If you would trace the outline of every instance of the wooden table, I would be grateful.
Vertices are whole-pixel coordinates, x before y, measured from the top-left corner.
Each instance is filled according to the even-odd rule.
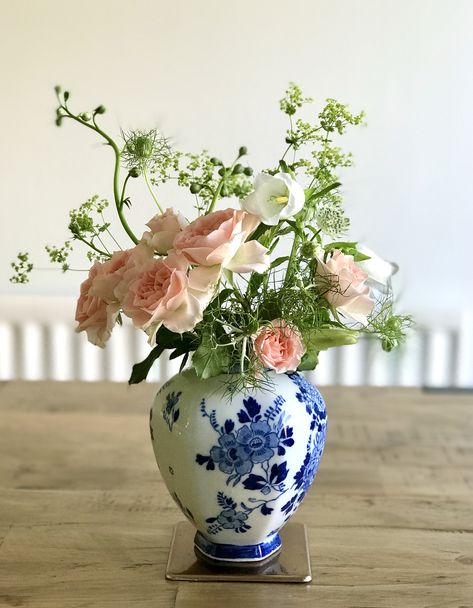
[[[308,523],[314,581],[311,585],[173,583],[165,580],[164,573],[173,524],[182,518],[160,480],[149,440],[147,413],[155,388],[151,384],[132,387],[116,384],[46,383],[0,383],[0,607],[78,608],[163,607],[196,608],[237,607],[444,608],[473,607],[473,401],[472,395],[433,394],[408,389],[325,388],[329,414],[328,442],[318,479],[295,519]]]

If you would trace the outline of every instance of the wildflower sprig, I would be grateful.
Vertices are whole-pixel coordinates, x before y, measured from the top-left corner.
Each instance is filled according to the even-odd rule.
[[[33,269],[33,264],[29,260],[29,254],[26,252],[19,252],[15,261],[11,262],[11,267],[15,273],[10,277],[10,282],[18,284],[24,284],[29,282],[29,276]]]

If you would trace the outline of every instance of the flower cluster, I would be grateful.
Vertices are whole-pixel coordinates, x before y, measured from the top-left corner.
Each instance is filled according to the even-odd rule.
[[[286,148],[273,167],[257,173],[241,160],[248,154],[246,146],[239,147],[237,156],[230,165],[204,151],[200,154],[178,152],[158,130],[123,132],[124,144],[117,143],[98,122],[106,110],[101,104],[91,111],[75,113],[69,108],[70,93],[57,87],[56,125],[69,119],[90,129],[110,146],[115,156],[113,175],[113,200],[117,216],[132,245],[123,249],[111,232],[111,222],[104,218],[109,202],[95,195],[70,214],[69,238],[62,247],[46,247],[50,260],[68,271],[74,244],[79,243],[89,248],[88,259],[94,262],[80,288],[76,311],[77,331],[85,331],[90,342],[103,348],[116,324],[128,317],[135,327],[146,332],[153,349],[145,361],[134,366],[130,382],[143,381],[154,361],[166,350],[185,364],[190,360],[199,378],[228,374],[248,387],[264,381],[266,369],[281,373],[315,368],[320,350],[355,343],[363,332],[375,335],[387,351],[401,343],[411,318],[392,313],[391,276],[398,268],[355,242],[332,239],[341,238],[350,225],[342,206],[337,169],[351,165],[351,155],[342,151],[335,140],[363,120],[363,113],[352,114],[347,106],[331,99],[310,120],[295,116],[313,102],[296,85],[291,84],[279,104],[290,124],[285,136]],[[263,422],[253,422],[237,435],[230,433],[222,437],[211,458],[222,470],[243,472],[275,449],[276,441]],[[157,210],[139,239],[130,227],[127,216],[133,201],[126,191],[130,179],[142,178]],[[159,186],[170,180],[189,191],[195,201],[196,217],[185,217],[179,210],[162,206],[158,197]],[[24,252],[13,265],[15,282],[26,283],[33,266]]]

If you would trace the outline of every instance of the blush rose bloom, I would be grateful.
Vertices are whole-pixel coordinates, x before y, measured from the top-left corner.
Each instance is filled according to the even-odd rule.
[[[258,218],[243,211],[229,208],[225,210],[213,212],[198,218],[179,233],[174,241],[174,248],[178,253],[182,253],[191,264],[208,267],[218,265],[223,268],[239,273],[254,272],[264,273],[269,267],[268,250],[255,240],[245,242],[250,235],[260,223]]]
[[[115,293],[115,289],[122,280],[128,261],[133,254],[133,250],[121,250],[113,253],[111,258],[100,265],[90,289],[90,294],[98,297],[110,304],[119,302]]]
[[[128,284],[126,293],[122,301],[123,312],[131,318],[135,326],[142,328],[150,335],[150,343],[162,324],[171,331],[179,333],[192,330],[202,318],[204,309],[212,298],[218,275],[215,270],[198,268],[193,269],[188,272],[189,264],[183,256],[172,253],[167,257],[149,260],[140,270]]]
[[[161,254],[167,254],[172,247],[174,240],[181,230],[186,227],[187,221],[181,213],[175,213],[172,209],[168,208],[163,214],[157,214],[146,224],[151,230],[143,233],[141,241],[153,250]]]
[[[110,336],[116,321],[119,309],[119,304],[115,303],[109,303],[104,299],[94,294],[94,289],[95,283],[101,276],[104,264],[97,261],[90,269],[88,277],[80,286],[80,295],[76,307],[75,320],[79,323],[76,328],[76,332],[86,331],[87,335],[88,341],[95,345],[103,348]]]
[[[280,318],[271,322],[271,325],[264,327],[259,331],[254,339],[254,349],[256,355],[264,367],[274,370],[277,373],[284,373],[288,371],[296,371],[306,350],[299,332]]]
[[[370,290],[366,283],[368,275],[355,264],[353,256],[344,254],[339,250],[334,250],[330,258],[325,262],[318,260],[317,273],[329,282],[324,296],[337,310],[363,325],[367,325],[367,318],[374,308],[374,302],[370,296]]]

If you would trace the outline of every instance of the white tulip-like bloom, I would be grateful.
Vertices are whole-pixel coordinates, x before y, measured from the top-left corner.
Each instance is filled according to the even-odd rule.
[[[289,174],[280,172],[274,175],[274,176],[263,172],[256,176],[254,183],[254,189],[246,198],[241,201],[241,205],[244,210],[260,218],[264,224],[274,226],[278,224],[280,220],[293,218],[303,207],[305,200],[304,191],[300,184],[293,179]]]
[[[367,283],[372,287],[383,293],[389,293],[391,289],[391,278],[399,269],[398,265],[392,262],[386,261],[366,246],[359,245],[358,250],[369,257],[369,259],[358,262],[358,266],[368,275]]]

